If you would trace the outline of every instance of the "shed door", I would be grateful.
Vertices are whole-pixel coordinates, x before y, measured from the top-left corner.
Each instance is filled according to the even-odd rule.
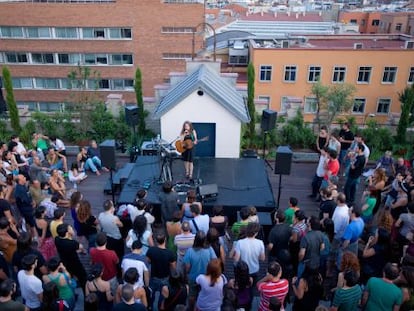
[[[192,123],[197,133],[197,136],[199,141],[195,148],[195,157],[215,157],[215,146],[216,124],[214,123]]]

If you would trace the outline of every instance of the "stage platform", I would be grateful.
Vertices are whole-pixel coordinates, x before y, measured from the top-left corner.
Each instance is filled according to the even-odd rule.
[[[204,211],[210,213],[213,206],[218,205],[222,205],[228,218],[232,221],[237,220],[237,212],[241,207],[252,205],[256,207],[259,212],[269,212],[274,210],[275,206],[275,202],[271,184],[270,184],[265,166],[266,164],[262,159],[250,158],[231,159],[215,158],[197,158],[194,163],[194,179],[199,181],[199,185],[217,184],[218,190],[218,196],[213,200],[205,200],[203,203]],[[120,195],[117,200],[118,204],[132,203],[136,196],[137,191],[142,188],[147,188],[148,193],[147,200],[156,207],[160,204],[158,199],[158,195],[161,190],[161,184],[159,180],[161,164],[158,156],[140,156],[132,168],[126,182],[123,186]],[[185,182],[183,162],[179,159],[175,159],[172,164],[173,183],[181,185]],[[180,196],[180,200],[185,200],[185,192],[183,191]],[[184,190],[189,187],[184,186],[177,187]]]

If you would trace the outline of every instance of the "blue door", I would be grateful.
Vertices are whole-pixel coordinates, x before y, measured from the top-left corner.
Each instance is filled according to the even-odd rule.
[[[195,148],[195,157],[215,157],[215,146],[216,124],[214,123],[192,123],[197,133],[198,141],[199,141]]]

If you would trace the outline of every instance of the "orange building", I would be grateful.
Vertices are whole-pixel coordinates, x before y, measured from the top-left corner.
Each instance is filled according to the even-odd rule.
[[[371,34],[377,33],[379,28],[381,16],[381,12],[374,12],[352,11],[340,11],[338,21],[340,22],[358,25],[360,33]]]
[[[6,65],[10,68],[13,79],[16,99],[19,105],[26,104],[30,110],[54,111],[63,109],[63,103],[68,100],[68,73],[78,65],[87,66],[99,72],[100,78],[98,92],[103,100],[110,93],[121,94],[127,103],[136,102],[133,86],[136,67],[140,67],[142,72],[144,96],[153,96],[154,92],[153,86],[164,82],[171,71],[184,71],[186,59],[192,59],[192,33],[195,27],[204,21],[204,6],[195,0],[184,1],[176,0],[53,0],[28,0],[24,1],[0,2],[0,65]],[[87,81],[87,87],[91,90],[95,88],[95,81]]]
[[[255,67],[256,76],[255,83],[255,94],[258,99],[267,101],[267,107],[283,113],[294,107],[302,107],[306,121],[313,121],[315,112],[315,99],[311,93],[311,86],[319,80],[325,85],[333,85],[341,83],[347,83],[355,85],[357,89],[353,99],[355,103],[351,113],[355,116],[358,123],[365,123],[367,116],[374,117],[381,123],[390,123],[395,116],[400,112],[400,105],[397,94],[414,82],[414,38],[403,35],[330,35],[322,36],[291,37],[282,41],[254,39],[250,41],[250,50],[251,60]]]

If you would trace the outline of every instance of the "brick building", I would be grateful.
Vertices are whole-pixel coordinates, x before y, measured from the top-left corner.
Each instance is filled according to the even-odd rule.
[[[103,100],[111,93],[121,94],[127,103],[135,102],[133,83],[136,67],[140,67],[142,71],[144,96],[153,96],[153,85],[163,83],[171,71],[182,71],[185,67],[185,59],[191,58],[193,28],[204,21],[204,6],[195,0],[186,1],[170,0],[52,0],[28,1],[0,1],[0,65],[6,65],[10,68],[13,79],[16,101],[21,105],[27,105],[30,110],[53,111],[64,109],[63,103],[68,101],[70,82],[67,78],[69,72],[80,65],[89,67],[99,73],[99,84],[94,81],[87,81],[87,88],[92,91],[97,87],[98,93]]]

